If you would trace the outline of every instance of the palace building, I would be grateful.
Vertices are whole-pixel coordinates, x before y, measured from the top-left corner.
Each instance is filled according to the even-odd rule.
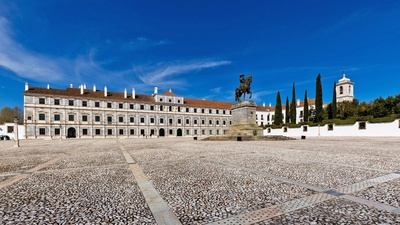
[[[105,86],[103,90],[97,90],[95,83],[91,90],[84,84],[74,88],[72,82],[67,89],[55,89],[48,87],[31,87],[26,82],[24,94],[24,137],[32,139],[79,138],[137,138],[174,137],[181,136],[190,137],[218,135],[226,134],[231,123],[231,108],[234,103],[199,99],[186,98],[175,94],[170,90],[159,94],[156,86],[152,94],[136,94],[134,87],[129,93],[125,88],[123,92],[109,92]],[[263,105],[256,106],[256,123],[260,126],[273,124],[275,109],[271,104],[267,106]],[[337,101],[346,100],[353,97],[353,83],[344,75],[337,85]],[[297,99],[297,123],[303,122],[303,114],[304,102]],[[309,99],[308,103],[311,113],[315,108],[315,99]],[[283,115],[285,116],[285,109],[283,104]],[[328,104],[324,103],[324,107]]]

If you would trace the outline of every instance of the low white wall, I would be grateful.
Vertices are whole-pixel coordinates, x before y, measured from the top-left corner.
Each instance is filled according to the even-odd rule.
[[[0,135],[6,135],[10,137],[10,139],[14,139],[14,132],[8,133],[8,126],[14,127],[14,123],[7,123],[3,124],[0,124]],[[25,127],[22,125],[18,125],[18,135],[19,139],[24,139],[25,137]]]
[[[334,130],[328,130],[329,125],[327,124],[323,126],[309,126],[305,125],[299,128],[291,128],[287,127],[286,133],[284,128],[274,129],[268,128],[264,130],[264,135],[282,135],[291,137],[312,136],[312,137],[317,136],[376,136],[400,136],[400,119],[396,119],[395,121],[387,123],[377,123],[361,122],[357,122],[352,125],[338,125],[332,124]],[[365,129],[360,129],[360,123],[365,123]],[[304,126],[307,126],[307,131],[304,131]]]

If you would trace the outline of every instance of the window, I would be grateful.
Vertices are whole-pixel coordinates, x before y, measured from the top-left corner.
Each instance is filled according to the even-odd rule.
[[[169,119],[169,124],[172,124],[173,123],[173,119]]]
[[[361,130],[365,130],[366,128],[366,122],[359,122],[359,129]]]
[[[202,120],[202,125],[206,124],[205,123],[205,120]]]
[[[28,115],[27,120],[32,120],[32,118],[33,117],[29,116]]]
[[[211,120],[209,120],[209,125],[212,125],[213,123],[213,121]]]
[[[223,110],[223,114],[226,114],[226,112],[227,111]]]
[[[194,112],[195,113],[197,113],[197,109],[195,107]]]
[[[60,115],[59,114],[55,114],[54,117],[54,121],[60,121]]]
[[[150,110],[154,111],[154,106],[152,104],[150,107]]]
[[[7,133],[12,133],[14,131],[13,126],[7,126]]]
[[[164,106],[160,105],[160,111],[163,111],[163,107]]]
[[[134,104],[130,104],[130,109],[134,109]]]
[[[101,130],[99,129],[95,129],[95,133],[96,135],[100,135],[101,134]]]
[[[119,103],[119,108],[122,109],[123,108],[123,104],[121,103]]]
[[[130,134],[133,135],[135,134],[134,129],[130,129]]]
[[[112,108],[112,103],[107,103],[107,108]]]
[[[186,124],[189,124],[190,122],[190,120],[188,119],[186,119]]]
[[[119,135],[123,135],[124,133],[124,129],[119,129]]]
[[[39,104],[45,104],[45,98],[39,98]]]
[[[181,100],[178,100],[177,103],[181,103]]]
[[[87,101],[82,101],[82,105],[83,107],[87,107]]]
[[[261,120],[264,120],[264,118],[262,114],[261,116]]]
[[[107,129],[107,133],[108,135],[112,135],[112,129]]]
[[[216,134],[219,135],[219,130],[216,130]]]
[[[178,107],[178,112],[181,112],[181,107]]]
[[[45,120],[45,114],[39,114],[39,120]]]
[[[108,116],[107,119],[108,124],[111,124],[112,122],[112,117],[110,116]]]
[[[145,130],[143,129],[142,128],[140,132],[141,134],[142,135],[144,136],[145,134]]]
[[[189,112],[189,108],[186,108],[186,112],[188,113]]]
[[[209,114],[212,114],[212,109],[209,109]]]
[[[150,118],[150,123],[154,124],[155,120],[154,118]]]
[[[173,130],[171,128],[169,131],[170,136],[171,135],[173,134]]]
[[[134,123],[134,117],[130,117],[130,122],[133,123]]]
[[[88,133],[88,129],[82,129],[82,133],[83,135],[87,135]]]
[[[83,115],[82,117],[82,121],[87,122],[88,120],[88,116],[87,115]]]
[[[169,111],[172,111],[172,106],[169,106]]]
[[[328,131],[333,131],[334,127],[333,128],[333,124],[328,124]]]
[[[209,130],[209,134],[212,135],[212,130]]]
[[[140,105],[140,110],[144,110],[145,108],[145,106],[144,105]]]
[[[54,133],[56,135],[60,135],[60,129],[59,128],[55,128]]]
[[[100,107],[100,102],[95,102],[95,107]]]
[[[283,127],[283,132],[287,132],[288,131],[287,127]]]
[[[224,119],[223,124],[224,125],[226,125],[226,121]]]
[[[170,102],[172,102],[172,99],[167,100]]]
[[[219,120],[217,120],[216,123],[216,125],[219,125]]]
[[[190,130],[188,128],[186,131],[186,135],[190,135]]]
[[[164,123],[164,119],[162,118],[160,118],[160,124],[163,124]]]
[[[205,109],[201,109],[201,113],[205,113]]]
[[[160,98],[159,101],[162,102],[163,102],[163,98]]]
[[[119,121],[120,123],[124,122],[124,118],[123,117],[119,117]]]
[[[219,114],[219,110],[216,110],[216,114]]]
[[[178,119],[177,122],[179,124],[181,124],[181,119]]]
[[[203,128],[202,133],[202,135],[205,135],[205,130]]]
[[[340,86],[339,90],[340,94],[343,94],[343,86]]]
[[[47,130],[44,128],[39,128],[39,133],[40,135],[44,135],[47,133],[45,131]]]
[[[307,132],[308,130],[308,126],[303,126],[303,132]]]
[[[140,123],[145,123],[145,118],[140,118]]]
[[[194,130],[194,135],[197,135],[197,130]]]
[[[100,122],[100,116],[95,116],[95,120],[96,122]]]
[[[74,115],[69,115],[69,121],[74,121]]]
[[[192,122],[197,125],[197,121],[196,119]]]
[[[74,106],[74,100],[69,100],[68,103],[69,106]]]
[[[54,105],[60,105],[60,100],[59,99],[55,99],[54,101]]]

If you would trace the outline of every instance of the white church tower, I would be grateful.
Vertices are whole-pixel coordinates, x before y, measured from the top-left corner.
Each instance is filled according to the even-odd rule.
[[[339,80],[339,81],[336,85],[336,93],[337,99],[336,97],[337,102],[349,101],[353,101],[354,97],[354,83],[350,81],[351,80],[347,78],[343,70],[343,78]]]

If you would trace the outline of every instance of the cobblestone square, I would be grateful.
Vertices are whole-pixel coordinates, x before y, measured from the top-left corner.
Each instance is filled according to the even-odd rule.
[[[13,141],[0,141],[0,224],[400,224],[400,195],[399,191],[400,171],[400,140],[396,138],[337,138],[310,138],[306,140],[241,142],[215,141],[195,141],[191,138],[109,139],[21,140],[19,148],[15,148]]]

